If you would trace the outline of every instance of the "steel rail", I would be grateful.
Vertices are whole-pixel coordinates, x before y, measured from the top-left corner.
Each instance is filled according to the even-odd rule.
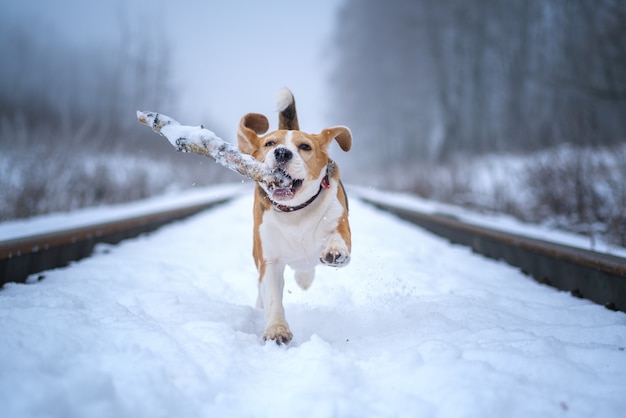
[[[46,233],[12,239],[0,242],[0,287],[9,282],[25,282],[29,276],[51,269],[66,266],[69,262],[90,256],[96,244],[101,243],[115,244],[125,239],[131,238],[153,231],[166,224],[182,219],[231,200],[233,196],[209,199],[204,202],[171,209],[158,210],[118,220],[91,224],[56,232]]]
[[[516,267],[539,282],[570,293],[577,297],[589,299],[610,309],[626,312],[626,259],[616,256],[554,243],[464,222],[450,215],[426,213],[401,207],[367,196],[357,196],[363,201],[419,226],[454,243],[468,246],[475,252],[493,259],[502,260]]]

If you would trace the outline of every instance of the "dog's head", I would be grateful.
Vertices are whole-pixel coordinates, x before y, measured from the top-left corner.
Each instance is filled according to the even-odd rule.
[[[328,148],[332,140],[336,140],[343,151],[350,151],[352,138],[349,128],[340,126],[324,129],[320,134],[311,134],[295,129],[281,129],[267,133],[269,126],[268,119],[263,115],[255,113],[249,113],[241,119],[238,131],[238,145],[241,152],[252,156],[258,160],[266,163],[269,168],[279,170],[292,181],[288,186],[271,188],[271,186],[260,184],[273,202],[294,206],[305,202],[319,191],[320,185],[326,174],[326,169],[329,163]],[[281,112],[280,126],[287,125]],[[291,103],[293,107],[293,115],[295,119],[295,104],[291,96]],[[297,127],[297,118],[294,126]]]

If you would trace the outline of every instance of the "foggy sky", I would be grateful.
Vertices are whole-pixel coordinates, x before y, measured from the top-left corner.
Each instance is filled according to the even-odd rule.
[[[169,41],[174,71],[172,76],[180,105],[179,114],[171,115],[182,122],[190,124],[216,120],[220,128],[232,134],[232,142],[240,118],[247,112],[265,113],[270,119],[271,128],[275,128],[274,95],[283,86],[290,87],[296,96],[302,130],[317,132],[329,125],[341,123],[327,113],[328,88],[326,84],[332,58],[331,32],[335,23],[335,11],[342,0],[321,0],[314,2],[292,2],[288,0],[255,1],[251,0],[219,1],[185,0],[174,2],[159,0],[114,0],[106,2],[87,0],[23,0],[17,1],[1,0],[0,13],[43,38],[52,32],[65,42],[79,46],[92,45],[96,48],[102,43],[118,44],[123,20],[133,33],[148,32]]]

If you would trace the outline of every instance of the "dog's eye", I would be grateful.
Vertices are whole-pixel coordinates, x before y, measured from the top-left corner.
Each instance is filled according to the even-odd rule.
[[[308,151],[312,150],[311,146],[309,144],[303,143],[299,145],[299,149],[304,151]]]
[[[264,144],[265,147],[270,147],[276,145],[276,142],[274,141],[269,141]]]

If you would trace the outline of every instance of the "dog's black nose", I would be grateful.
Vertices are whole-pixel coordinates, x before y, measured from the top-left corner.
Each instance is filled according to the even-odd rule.
[[[280,147],[282,148],[275,148],[274,153],[275,159],[277,163],[282,164],[287,163],[293,156],[292,152],[290,150]]]

